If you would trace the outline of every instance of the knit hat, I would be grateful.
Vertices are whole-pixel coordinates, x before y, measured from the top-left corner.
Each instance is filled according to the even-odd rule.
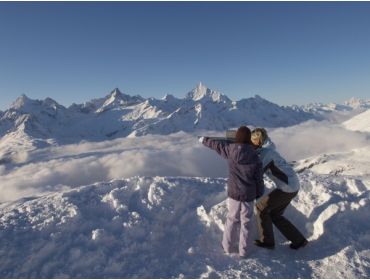
[[[251,143],[251,132],[249,128],[245,126],[240,126],[236,133],[235,142],[238,143]]]
[[[263,128],[257,128],[253,130],[251,134],[251,139],[253,143],[259,143],[259,145],[263,145],[268,138],[267,131]]]

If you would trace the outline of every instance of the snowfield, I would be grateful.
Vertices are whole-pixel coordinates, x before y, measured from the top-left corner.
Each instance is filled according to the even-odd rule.
[[[311,241],[303,250],[292,251],[282,236],[277,232],[277,248],[273,251],[257,248],[252,245],[249,259],[241,261],[237,255],[228,256],[223,254],[220,244],[226,212],[226,179],[171,177],[137,177],[86,186],[64,192],[54,193],[37,198],[30,197],[1,205],[0,220],[0,261],[1,265],[0,274],[3,278],[193,278],[368,278],[370,274],[370,226],[368,222],[370,207],[370,178],[358,178],[344,175],[328,176],[318,175],[308,169],[299,174],[304,186],[286,213]]]

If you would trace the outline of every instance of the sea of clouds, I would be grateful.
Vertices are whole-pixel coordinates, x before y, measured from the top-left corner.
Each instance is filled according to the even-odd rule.
[[[150,135],[134,138],[124,138],[100,142],[82,142],[77,144],[51,147],[36,150],[28,153],[23,160],[7,165],[0,165],[0,202],[15,200],[27,196],[33,196],[52,191],[59,191],[93,183],[137,176],[175,176],[206,177],[227,177],[227,162],[215,153],[198,142],[197,135],[180,132],[169,136],[155,135]],[[325,153],[343,152],[370,145],[370,139],[369,134],[350,131],[339,125],[328,122],[309,121],[298,125],[286,128],[268,129],[269,135],[276,145],[279,152],[289,161],[301,159]],[[220,135],[220,133],[204,132],[205,135]]]

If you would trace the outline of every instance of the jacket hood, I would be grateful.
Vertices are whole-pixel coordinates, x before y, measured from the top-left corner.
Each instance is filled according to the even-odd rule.
[[[274,149],[276,149],[276,147],[274,143],[272,142],[270,138],[267,138],[263,144],[261,148]]]
[[[253,153],[253,149],[251,144],[241,144],[239,143],[235,145],[235,159],[238,164],[247,164],[254,163],[256,160],[256,155],[257,154]]]

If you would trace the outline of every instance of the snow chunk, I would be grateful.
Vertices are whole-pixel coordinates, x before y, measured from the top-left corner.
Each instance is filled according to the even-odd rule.
[[[104,234],[104,229],[96,229],[92,231],[92,240],[97,240],[102,238]]]

